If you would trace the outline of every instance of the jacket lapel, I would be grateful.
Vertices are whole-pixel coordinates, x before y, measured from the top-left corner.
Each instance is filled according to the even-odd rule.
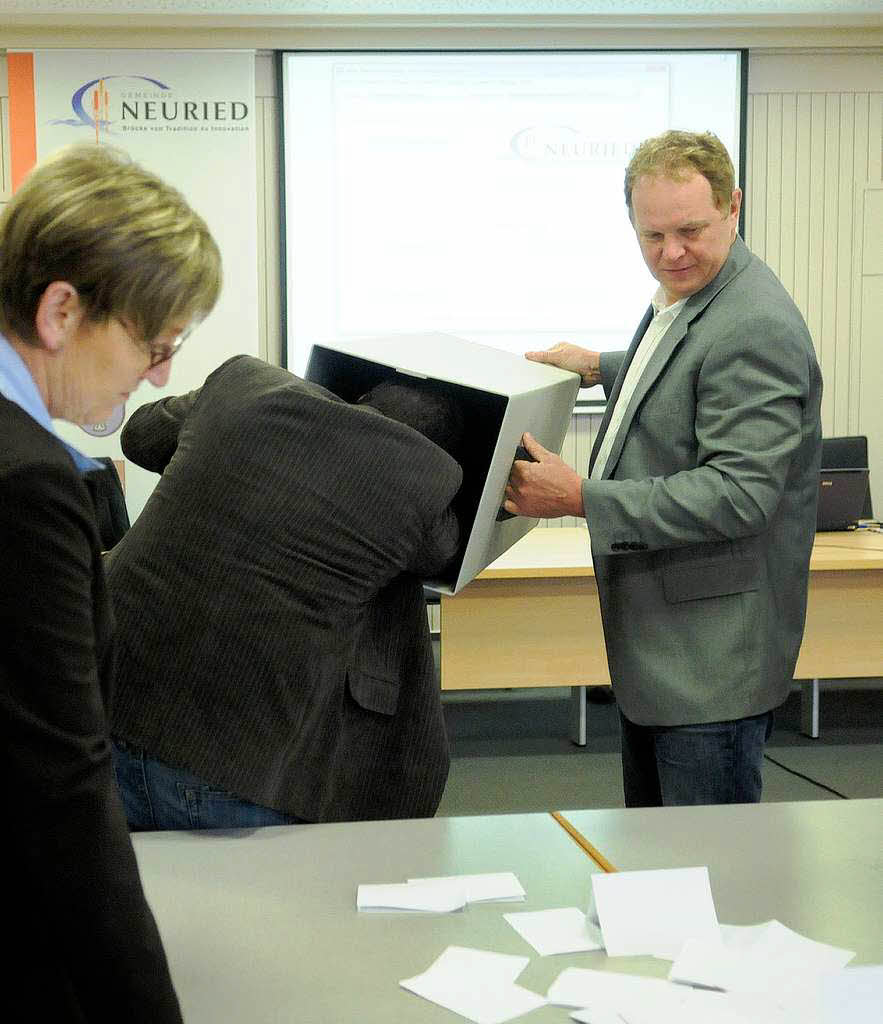
[[[659,344],[636,386],[609,453],[602,477],[608,480],[614,472],[635,413],[649,390],[653,386],[674,353],[686,337],[690,324],[723,288],[748,265],[753,255],[737,235],[726,261],[716,277],[702,290],[689,298]],[[652,306],[639,326],[619,373],[592,452],[590,471],[620,391],[628,367],[653,315]]]
[[[612,413],[621,390],[625,375],[639,345],[654,315],[652,304],[645,313],[633,337],[613,385],[611,393],[608,398],[600,426],[590,456],[588,471],[590,475],[603,439],[607,431]]]

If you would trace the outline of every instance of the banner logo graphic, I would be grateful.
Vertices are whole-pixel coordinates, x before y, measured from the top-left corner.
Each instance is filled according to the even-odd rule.
[[[116,135],[126,132],[215,132],[248,131],[249,104],[240,99],[194,98],[179,99],[171,87],[158,79],[139,75],[108,75],[85,82],[71,96],[72,118],[51,119],[48,124],[93,130],[97,143],[103,135]],[[111,91],[107,83],[114,79],[127,83]]]
[[[80,87],[72,94],[71,105],[75,117],[66,119],[54,119],[49,122],[54,125],[63,125],[94,130],[98,142],[101,131],[110,132],[112,123],[109,116],[110,95],[105,83],[111,79],[133,79],[147,83],[160,90],[170,94],[170,87],[159,81],[145,76],[129,76],[111,75],[103,78],[93,79]],[[94,89],[90,97],[86,96],[90,89]]]

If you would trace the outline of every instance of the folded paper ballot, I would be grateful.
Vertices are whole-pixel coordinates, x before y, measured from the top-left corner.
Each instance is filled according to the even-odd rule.
[[[631,998],[618,1000],[613,1008],[605,1004],[594,1004],[573,1012],[570,1017],[581,1024],[793,1024],[783,1020],[779,1021],[765,1016],[756,1014],[758,1007],[734,1007],[727,994],[693,989],[668,983],[669,987],[665,1000],[658,1000],[651,994],[635,994]],[[806,1019],[799,1024],[814,1024]]]
[[[883,1004],[883,964],[849,968],[823,978],[821,984],[821,1024],[841,1024],[844,1020],[853,1024],[879,1024],[880,1009]]]
[[[571,1019],[584,1024],[628,1024],[622,1016],[614,1010],[596,1005],[576,1011],[571,1014]]]
[[[515,902],[525,900],[525,891],[512,871],[511,872],[490,873],[409,879],[407,884],[434,885],[441,887],[466,888],[466,902],[471,903],[497,901]]]
[[[426,971],[419,975],[400,981],[402,987],[477,1024],[501,1024],[545,1004],[546,1000],[541,996],[516,984],[515,980],[529,962],[528,958],[463,947],[451,946],[446,949]]]
[[[671,968],[669,978],[674,981],[733,992],[743,992],[803,990],[808,982],[822,975],[839,971],[855,956],[854,952],[814,941],[789,929],[777,920],[743,929],[731,926],[721,929],[717,941],[693,939],[687,941]]]
[[[662,1000],[643,998],[617,1001],[612,1005],[596,1003],[571,1013],[571,1018],[583,1024],[879,1024],[882,990],[879,986],[867,992],[864,979],[850,977],[861,971],[875,968],[850,968],[825,976],[799,996],[784,998],[778,992],[750,993],[735,993],[711,991],[670,983],[671,996]],[[833,999],[830,1003],[825,997],[829,985]]]
[[[642,999],[659,1006],[676,997],[677,987],[666,980],[585,968],[568,968],[561,972],[549,988],[546,995],[548,1002],[557,1005],[578,1008],[598,1005],[616,1009]]]
[[[601,949],[600,933],[596,925],[587,922],[585,914],[576,907],[509,913],[502,916],[540,955],[548,955],[596,950]]]
[[[359,885],[357,891],[357,910],[362,911],[416,911],[443,913],[462,909],[468,903],[499,901],[505,902],[524,901],[525,892],[516,876],[510,872],[461,875],[408,880],[404,883]]]
[[[708,867],[697,867],[597,874],[591,875],[592,895],[587,915],[590,920],[598,920],[607,956],[652,955],[674,960],[688,939],[719,940],[719,928],[711,892]]]
[[[417,911],[443,913],[463,909],[466,903],[466,892],[464,887],[402,884],[362,884],[357,887],[357,909],[361,911],[378,910]]]

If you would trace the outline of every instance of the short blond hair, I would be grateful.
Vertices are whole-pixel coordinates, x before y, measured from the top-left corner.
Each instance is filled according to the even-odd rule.
[[[632,191],[638,179],[643,176],[665,177],[675,181],[682,181],[697,173],[706,178],[710,185],[715,206],[722,214],[729,209],[735,187],[735,173],[730,155],[718,137],[711,132],[697,133],[678,130],[671,130],[641,143],[631,158],[625,173],[624,192],[630,218],[632,214]]]
[[[36,341],[35,319],[39,302],[49,283],[65,280],[76,288],[88,320],[102,323],[113,317],[122,320],[145,344],[172,327],[205,317],[216,304],[221,285],[221,253],[202,218],[194,212],[181,194],[120,150],[93,143],[64,147],[32,170],[0,216],[0,330],[30,344]]]

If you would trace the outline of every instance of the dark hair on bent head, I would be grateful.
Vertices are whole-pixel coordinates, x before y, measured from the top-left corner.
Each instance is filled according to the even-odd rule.
[[[415,429],[459,461],[459,448],[464,435],[465,419],[461,405],[454,396],[452,388],[442,382],[396,375],[380,381],[358,400],[358,405],[367,405],[388,417]]]

